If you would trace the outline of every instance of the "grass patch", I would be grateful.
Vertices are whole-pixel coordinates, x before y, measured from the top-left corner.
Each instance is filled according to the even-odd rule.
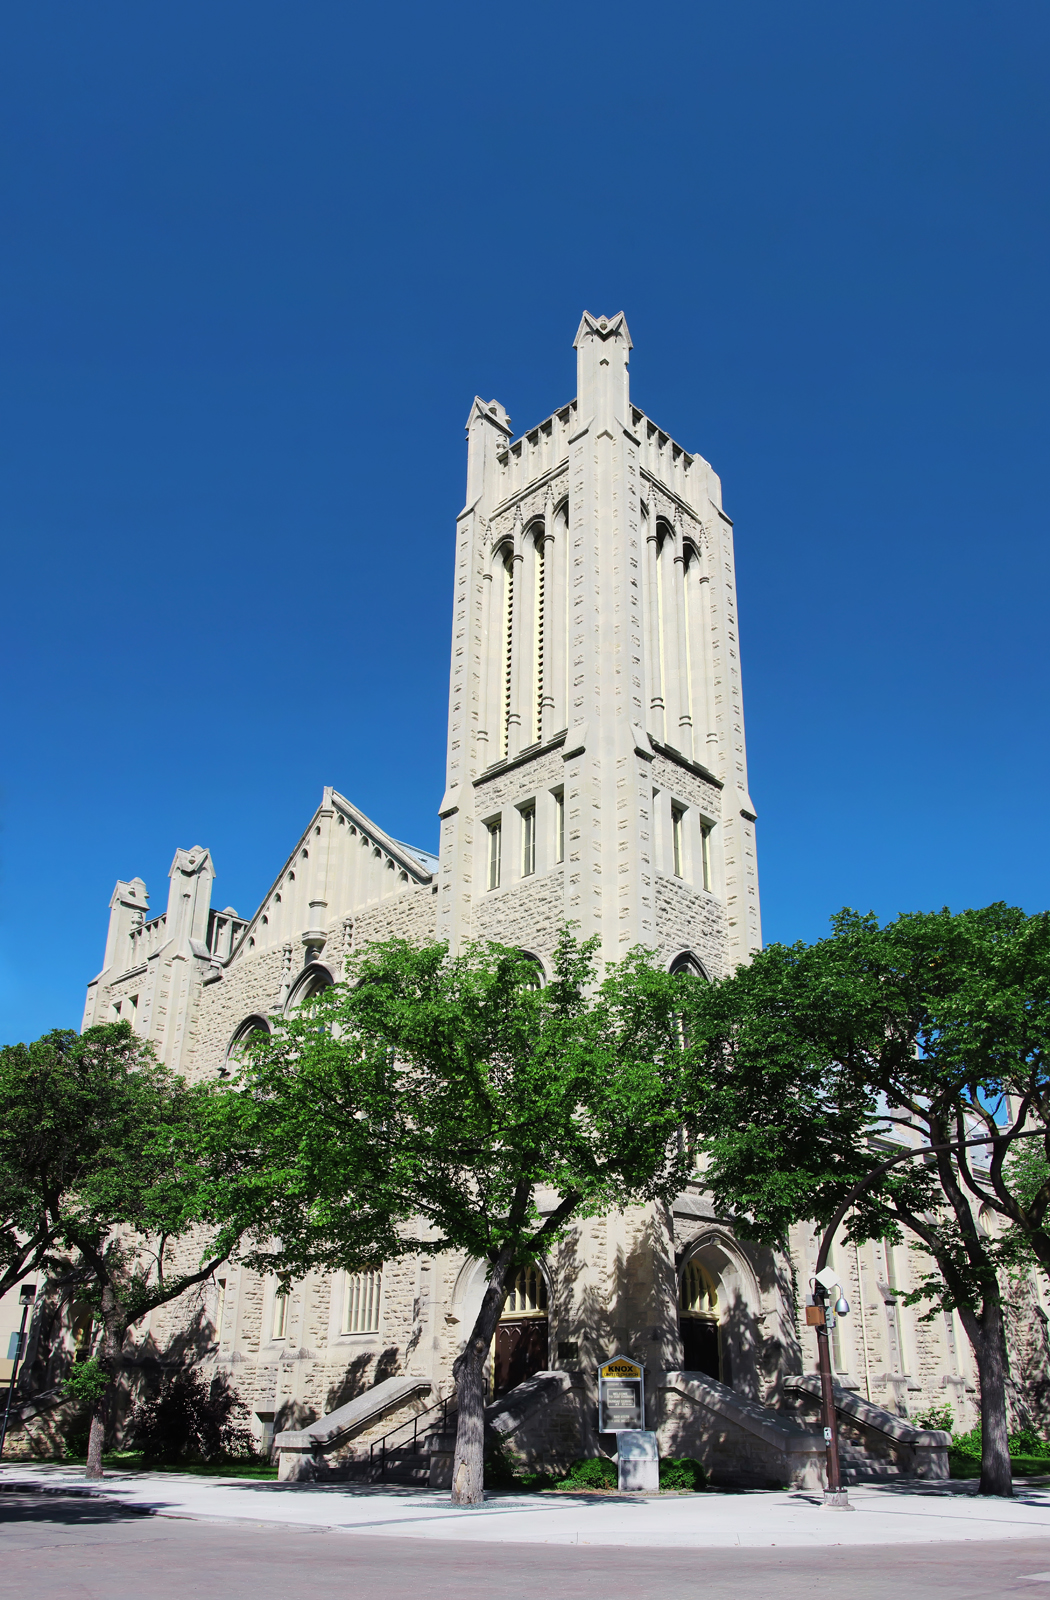
[[[1050,1458],[1046,1457],[1011,1455],[1010,1460],[1012,1475],[1021,1477],[1050,1475]],[[949,1465],[951,1476],[955,1478],[978,1478],[981,1471],[981,1463],[979,1458],[959,1452],[949,1451]]]

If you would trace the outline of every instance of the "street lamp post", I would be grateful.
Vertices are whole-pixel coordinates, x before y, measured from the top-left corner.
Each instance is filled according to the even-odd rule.
[[[2,1423],[0,1427],[0,1459],[2,1457],[8,1426],[12,1401],[19,1363],[24,1352],[26,1328],[30,1309],[34,1302],[36,1293],[36,1286],[32,1284],[24,1284],[20,1291],[20,1303],[23,1309],[21,1323]]]
[[[841,1285],[827,1281],[833,1276],[827,1269],[823,1269],[818,1277],[813,1278],[814,1297],[819,1315],[815,1320],[818,1351],[818,1368],[821,1381],[823,1428],[826,1449],[827,1487],[824,1496],[824,1504],[842,1509],[851,1509],[846,1491],[842,1486],[833,1380],[830,1349],[828,1313],[828,1301],[830,1289],[837,1286],[841,1294],[834,1308],[838,1314],[845,1314],[849,1307],[841,1293]]]

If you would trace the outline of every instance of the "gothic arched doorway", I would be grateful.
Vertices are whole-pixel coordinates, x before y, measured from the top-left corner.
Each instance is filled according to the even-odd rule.
[[[713,1278],[701,1262],[695,1257],[688,1261],[682,1275],[679,1296],[679,1319],[683,1350],[683,1366],[685,1371],[699,1371],[722,1382],[723,1372],[720,1326],[721,1313],[717,1287]]]
[[[547,1285],[541,1269],[534,1262],[517,1269],[511,1280],[493,1343],[492,1374],[492,1397],[502,1395],[538,1372],[549,1368],[549,1326]]]

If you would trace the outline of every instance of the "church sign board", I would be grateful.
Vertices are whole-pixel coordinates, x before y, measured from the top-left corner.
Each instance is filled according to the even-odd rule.
[[[644,1367],[624,1357],[616,1357],[605,1362],[598,1369],[599,1432],[615,1432],[644,1429]]]

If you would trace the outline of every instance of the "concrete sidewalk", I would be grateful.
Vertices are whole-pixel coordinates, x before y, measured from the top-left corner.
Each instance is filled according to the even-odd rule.
[[[1012,1500],[979,1499],[971,1482],[926,1488],[868,1484],[849,1491],[854,1512],[825,1509],[817,1497],[802,1491],[759,1491],[737,1494],[643,1496],[489,1493],[482,1508],[453,1508],[446,1492],[382,1486],[280,1484],[274,1481],[206,1479],[167,1473],[108,1472],[101,1486],[86,1479],[81,1468],[11,1464],[0,1467],[0,1489],[28,1488],[103,1493],[109,1501],[158,1516],[338,1530],[377,1537],[454,1541],[674,1548],[815,1547],[1045,1538],[1050,1542],[1050,1487],[1018,1487]]]

